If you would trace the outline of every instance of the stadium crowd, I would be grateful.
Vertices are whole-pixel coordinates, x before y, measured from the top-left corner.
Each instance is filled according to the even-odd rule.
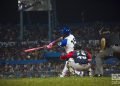
[[[6,61],[13,60],[11,61],[18,60],[40,60],[45,59],[44,54],[47,52],[52,52],[56,51],[60,52],[63,51],[59,48],[52,50],[44,50],[36,51],[31,53],[27,53],[23,52],[24,49],[41,46],[48,43],[47,36],[48,32],[47,31],[47,25],[28,25],[24,26],[23,41],[19,41],[20,30],[19,25],[14,25],[10,24],[4,25],[0,24],[0,46],[0,61]],[[50,75],[56,75],[51,73],[53,73],[53,72],[57,74],[61,71],[63,66],[63,62],[58,63],[54,62],[48,62],[50,63],[32,64],[14,65],[4,64],[0,64],[0,76],[1,78],[4,74],[5,76],[5,77],[9,75],[9,77],[13,76],[14,78],[15,76],[22,77],[26,77],[26,76],[30,77],[34,76],[37,77],[41,77],[45,74],[44,73],[49,76]],[[77,40],[84,48],[89,48],[92,53],[93,57],[95,57],[100,48],[99,43],[99,29],[103,28],[101,27],[116,29],[116,28],[120,28],[120,24],[118,23],[101,23],[97,22],[95,23],[85,23],[84,25],[76,24],[70,25],[71,29]],[[57,29],[54,29],[52,34],[52,38],[54,39],[57,38],[58,32],[57,34]],[[52,74],[47,74],[50,73]]]
[[[7,78],[12,78],[15,77],[13,78],[17,77],[15,78],[26,77],[30,77],[28,78],[37,77],[47,77],[54,76],[58,76],[58,73],[59,75],[63,67],[63,63],[59,63],[53,62],[55,63],[49,62],[47,63],[33,64],[23,64],[19,65],[19,64],[14,65],[6,64],[4,66],[0,66],[1,67],[0,72],[0,78],[4,78],[2,77]]]

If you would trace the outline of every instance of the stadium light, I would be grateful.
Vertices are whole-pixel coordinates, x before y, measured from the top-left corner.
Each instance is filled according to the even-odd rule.
[[[23,11],[47,11],[48,13],[48,29],[49,27],[48,34],[48,38],[50,42],[51,38],[51,25],[52,27],[51,23],[52,19],[51,21],[51,13],[52,7],[51,0],[18,0],[18,9],[20,12],[20,40],[24,39],[23,38],[23,19],[24,21],[23,16]]]

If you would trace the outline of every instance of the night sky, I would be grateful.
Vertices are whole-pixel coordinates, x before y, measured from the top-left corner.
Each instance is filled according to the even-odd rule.
[[[57,16],[57,20],[62,23],[75,23],[80,22],[82,21],[82,17],[81,13],[82,13],[84,17],[84,21],[87,22],[99,21],[112,22],[120,22],[120,1],[118,0],[57,0],[56,3]],[[0,23],[19,23],[19,13],[17,7],[17,0],[1,0],[0,11]],[[24,14],[26,22],[27,21],[33,21],[46,22],[47,20],[47,12],[29,12]]]

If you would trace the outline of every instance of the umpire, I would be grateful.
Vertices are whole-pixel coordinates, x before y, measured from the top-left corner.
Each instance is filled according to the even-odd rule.
[[[99,76],[98,77],[103,75],[103,61],[107,58],[105,57],[113,55],[114,52],[120,52],[120,34],[118,30],[120,29],[115,29],[111,30],[108,28],[102,28],[99,32],[99,33],[101,37],[100,42],[101,42],[100,45],[101,43],[101,48],[99,52],[96,56],[95,61],[96,61],[95,72],[95,76]]]

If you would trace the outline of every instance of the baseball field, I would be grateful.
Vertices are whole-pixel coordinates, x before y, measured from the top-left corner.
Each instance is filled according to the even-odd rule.
[[[42,78],[20,78],[10,79],[12,78],[6,79],[0,79],[0,86],[120,86],[116,84],[112,84],[112,82],[111,77],[75,77],[71,76],[73,77],[68,77],[62,78],[58,77]]]

